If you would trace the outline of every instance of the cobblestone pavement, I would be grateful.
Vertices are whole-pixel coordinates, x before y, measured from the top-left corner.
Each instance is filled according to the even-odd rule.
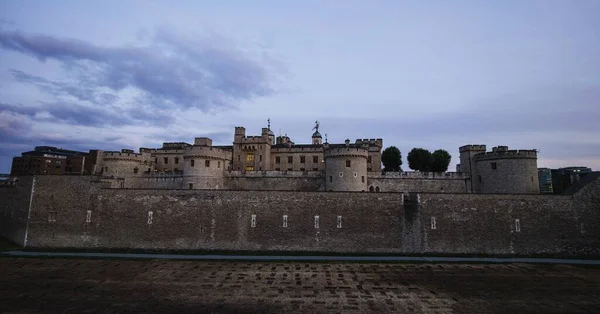
[[[76,313],[154,312],[241,313],[284,313],[288,312],[311,313],[362,313],[366,312],[431,313],[600,313],[600,268],[562,265],[503,264],[431,264],[313,263],[185,261],[0,258],[0,312],[39,313],[59,312]]]

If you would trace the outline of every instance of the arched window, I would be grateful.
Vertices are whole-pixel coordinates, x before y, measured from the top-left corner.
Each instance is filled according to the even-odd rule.
[[[375,191],[376,192],[380,192],[380,190],[379,186],[376,186]]]
[[[374,187],[372,186],[369,187],[369,192],[374,192]]]

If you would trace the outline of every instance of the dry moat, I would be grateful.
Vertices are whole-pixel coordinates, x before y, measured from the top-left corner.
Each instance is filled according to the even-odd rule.
[[[426,313],[600,313],[600,267],[557,265],[507,264],[432,264],[368,263],[228,262],[187,261],[0,258],[0,313],[49,313],[54,312],[87,313],[133,312],[214,313],[250,312],[259,313],[310,313],[314,312],[361,313],[367,312]]]

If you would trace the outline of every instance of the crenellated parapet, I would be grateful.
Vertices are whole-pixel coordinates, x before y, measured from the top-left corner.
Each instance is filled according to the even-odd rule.
[[[537,159],[537,150],[494,150],[496,151],[481,153],[473,156],[473,158],[476,162],[481,161],[497,159]]]
[[[152,170],[154,166],[153,165],[151,154],[146,151],[136,153],[131,150],[124,149],[119,152],[117,151],[104,151],[102,154],[102,168],[100,172],[105,176],[125,177],[138,176],[143,172]]]

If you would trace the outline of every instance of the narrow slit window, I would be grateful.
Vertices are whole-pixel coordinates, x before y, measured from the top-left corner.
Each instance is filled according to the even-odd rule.
[[[343,216],[339,215],[337,217],[337,228],[342,228],[342,217]]]
[[[319,217],[318,215],[314,217],[314,226],[317,230],[319,227]]]
[[[252,228],[256,227],[256,215],[252,215],[251,218],[251,226]]]
[[[431,217],[431,229],[435,230],[436,229],[437,229],[436,223],[436,219],[435,217]]]
[[[86,223],[90,223],[91,221],[91,216],[92,212],[91,210],[87,210],[86,221]]]
[[[154,212],[150,211],[149,210],[147,218],[147,222],[148,224],[152,224],[153,222],[153,213]]]
[[[283,215],[283,227],[286,227],[287,229],[288,225],[288,215]]]

